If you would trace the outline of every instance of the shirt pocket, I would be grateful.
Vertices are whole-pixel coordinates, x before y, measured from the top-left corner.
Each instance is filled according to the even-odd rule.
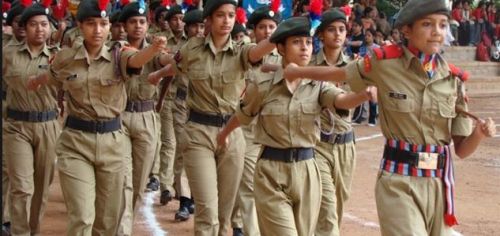
[[[320,116],[321,108],[318,103],[302,103],[301,105],[300,120],[300,127],[303,133],[319,133],[319,128]]]
[[[399,99],[388,97],[387,96],[384,106],[388,111],[399,113],[408,113],[412,112],[415,108],[415,105],[412,99],[408,98],[404,99]]]
[[[69,74],[65,76],[64,85],[64,90],[68,92],[71,96],[77,100],[81,101],[84,97],[86,93],[86,91],[85,93],[86,87],[87,79],[77,74],[73,74],[71,75]]]
[[[237,71],[224,71],[226,72],[222,72],[222,96],[225,100],[230,101],[238,101],[243,91],[245,85],[245,81],[242,78],[242,73],[241,73]]]
[[[441,100],[438,103],[439,113],[440,117],[449,119],[451,118],[455,118],[457,114],[456,113],[455,107],[456,105],[456,101],[457,97],[453,96],[449,96],[447,99]]]
[[[271,135],[277,135],[282,132],[282,136],[289,133],[289,131],[284,129],[284,127],[288,126],[284,123],[286,123],[285,117],[287,117],[287,113],[286,106],[283,104],[277,103],[271,104],[265,105],[262,109],[260,113],[260,123],[266,131]]]
[[[121,99],[124,91],[124,85],[123,80],[114,78],[112,77],[105,76],[101,76],[100,78],[99,76],[99,85],[101,99],[103,103],[108,104],[113,104]]]

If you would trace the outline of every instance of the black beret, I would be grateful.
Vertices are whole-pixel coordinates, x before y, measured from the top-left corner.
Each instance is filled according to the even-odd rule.
[[[178,5],[174,5],[176,6],[171,6],[170,8],[165,16],[165,20],[169,21],[174,15],[179,14],[184,14],[182,7]]]
[[[446,4],[445,0],[409,0],[403,7],[400,11],[398,17],[395,22],[394,28],[400,28],[406,25],[410,24],[423,17],[430,14],[441,13],[449,16],[450,14],[449,10]]]
[[[154,17],[155,22],[157,22],[161,19],[159,19],[161,14],[162,13],[169,10],[167,9],[169,8],[167,8],[163,6],[157,6],[159,7],[155,8]]]
[[[12,23],[15,17],[22,14],[25,8],[19,1],[14,1],[16,2],[13,2],[11,9],[8,11],[6,19],[6,23],[7,25],[12,26]]]
[[[20,18],[19,24],[20,26],[24,26],[29,19],[34,16],[40,15],[44,15],[48,16],[50,12],[50,10],[39,3],[35,3],[37,4],[32,5],[24,10],[21,15],[21,20]]]
[[[265,19],[269,19],[275,21],[278,25],[281,21],[281,14],[278,12],[272,12],[269,6],[262,6],[255,10],[249,17],[247,25],[251,28],[254,28],[261,20]]]
[[[233,36],[241,32],[244,32],[246,35],[246,30],[245,26],[238,23],[235,23],[235,24],[232,31],[231,32],[231,36]]]
[[[320,32],[324,30],[327,26],[336,21],[341,21],[344,23],[348,22],[347,21],[345,13],[337,8],[333,8],[323,13],[321,17],[321,23],[318,27],[317,31],[315,32]]]
[[[233,4],[236,8],[238,5],[238,1],[236,0],[207,0],[204,6],[203,13],[203,17],[205,18],[209,16],[222,5],[227,4]]]
[[[308,17],[293,17],[286,20],[280,23],[277,28],[275,32],[270,36],[270,42],[274,43],[278,43],[283,42],[287,38],[291,36],[302,36],[304,35],[311,36],[311,27],[310,22]]]
[[[111,4],[109,3],[107,4],[106,9],[102,10],[99,8],[99,4],[98,0],[82,0],[79,5],[76,16],[77,21],[83,21],[88,18],[93,17],[109,17],[111,10]]]
[[[149,5],[149,9],[150,11],[154,11],[160,6],[161,2],[162,1],[156,0],[152,0],[154,1],[151,1]]]
[[[122,10],[120,9],[113,11],[110,16],[110,23],[112,24],[118,22],[119,22],[120,17]]]
[[[148,13],[146,4],[145,3],[144,8],[140,8],[140,6],[139,2],[131,2],[122,8],[121,13],[119,17],[119,21],[122,22],[126,22],[130,17],[141,16],[147,17]]]
[[[188,11],[185,15],[183,19],[183,22],[187,25],[198,23],[203,23],[204,21],[203,17],[203,13],[202,11],[198,9],[193,9],[195,10]]]

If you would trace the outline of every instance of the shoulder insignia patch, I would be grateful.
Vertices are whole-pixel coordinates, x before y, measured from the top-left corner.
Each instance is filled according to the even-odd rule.
[[[365,72],[370,72],[372,68],[371,59],[369,55],[365,55],[364,60],[364,68]]]
[[[451,74],[455,77],[458,77],[461,81],[466,82],[469,78],[469,73],[467,71],[463,70],[460,68],[454,65],[455,64],[448,63]]]
[[[375,55],[379,60],[386,59],[393,59],[401,57],[403,54],[403,49],[398,45],[393,45],[386,45],[379,48],[377,48],[373,50]]]

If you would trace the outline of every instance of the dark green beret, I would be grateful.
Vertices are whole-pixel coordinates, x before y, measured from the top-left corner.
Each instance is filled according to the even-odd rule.
[[[177,5],[173,6],[172,5],[165,16],[165,20],[169,21],[174,15],[179,14],[184,14],[181,6]]]
[[[400,28],[406,25],[410,24],[423,17],[427,15],[438,13],[444,14],[448,16],[450,15],[449,9],[447,8],[445,0],[409,0],[403,7],[400,11],[398,17],[395,22],[394,28]]]
[[[281,14],[278,12],[276,13],[272,11],[271,10],[269,6],[262,6],[255,10],[249,17],[247,25],[251,28],[254,28],[261,20],[265,19],[269,19],[275,21],[278,25],[281,21]]]
[[[99,5],[98,0],[83,0],[79,4],[76,16],[77,21],[83,21],[88,18],[93,17],[101,17],[105,18],[110,16],[111,11],[111,4],[109,3],[107,4],[106,9],[102,10],[99,7]]]
[[[12,23],[15,17],[22,14],[25,8],[19,1],[14,1],[16,2],[13,2],[11,9],[8,11],[6,19],[6,24],[10,26],[12,26]]]
[[[277,28],[275,32],[271,35],[270,40],[271,43],[280,43],[285,41],[287,37],[294,36],[311,36],[311,27],[310,22],[308,17],[299,16],[301,17],[293,17],[286,20],[280,23]]]
[[[168,11],[168,9],[166,7],[162,6],[157,6],[159,7],[155,8],[154,17],[155,18],[155,22],[157,22],[161,19],[159,19],[161,14],[162,13],[166,11]]]
[[[198,23],[202,23],[204,22],[203,15],[203,11],[202,11],[198,9],[193,9],[195,10],[188,11],[185,15],[183,19],[183,22],[187,25]]]
[[[149,10],[151,11],[154,11],[160,6],[161,2],[162,1],[157,0],[153,0],[153,2],[152,0],[149,6]]]
[[[24,26],[29,19],[34,16],[40,15],[44,15],[48,16],[50,12],[50,10],[39,3],[34,3],[36,4],[32,5],[24,10],[21,15],[21,20],[20,18],[19,24],[20,26]]]
[[[238,23],[235,23],[235,24],[232,31],[231,32],[231,36],[233,36],[241,32],[242,32],[246,33],[246,29],[245,26]]]
[[[324,30],[327,26],[336,21],[341,21],[344,23],[348,22],[347,21],[345,13],[337,8],[333,8],[323,13],[321,17],[321,23],[318,27],[317,31],[315,32],[320,32]]]
[[[126,22],[130,17],[141,16],[147,17],[148,13],[146,3],[144,8],[140,8],[140,6],[139,2],[130,2],[130,3],[123,7],[120,14],[119,19],[120,22]]]
[[[113,24],[117,22],[119,22],[120,17],[122,10],[120,9],[113,11],[110,16],[110,23]]]
[[[236,0],[207,0],[205,3],[203,11],[203,17],[205,18],[209,16],[222,5],[227,4],[233,4],[236,8],[238,5],[238,1]]]

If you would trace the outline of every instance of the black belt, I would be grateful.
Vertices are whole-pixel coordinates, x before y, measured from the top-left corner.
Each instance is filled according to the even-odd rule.
[[[385,145],[383,157],[387,160],[395,161],[395,162],[408,164],[414,167],[418,167],[419,155],[417,152],[412,152],[395,148],[393,148],[387,145]],[[445,163],[445,154],[440,154],[438,155],[438,159],[437,168],[440,169],[444,169]]]
[[[56,119],[58,114],[57,110],[41,112],[31,111],[26,112],[22,111],[13,110],[9,108],[7,108],[7,117],[18,121],[33,122],[44,122]]]
[[[353,132],[352,130],[345,133],[339,134],[331,134],[329,135],[322,132],[321,133],[321,141],[324,142],[332,144],[343,144],[348,143],[354,141],[355,138],[354,131]]]
[[[187,94],[186,90],[178,88],[176,92],[176,99],[182,100],[186,100]]]
[[[189,119],[187,120],[197,123],[205,125],[220,127],[222,127],[228,122],[232,115],[233,114],[221,115],[217,115],[205,114],[197,112],[193,110],[190,110],[189,115]]]
[[[66,121],[66,127],[86,132],[93,133],[104,133],[116,131],[121,129],[121,121],[120,117],[117,117],[107,121],[88,121],[79,119],[74,117],[68,116],[67,120]]]
[[[125,110],[128,112],[145,112],[153,110],[155,106],[155,104],[154,100],[146,100],[144,101],[128,101]]]
[[[289,148],[285,149],[275,148],[267,146],[264,146],[264,148],[260,157],[264,159],[265,159],[284,162],[290,163],[291,162],[296,162],[310,159],[314,158],[314,149],[312,148]]]

